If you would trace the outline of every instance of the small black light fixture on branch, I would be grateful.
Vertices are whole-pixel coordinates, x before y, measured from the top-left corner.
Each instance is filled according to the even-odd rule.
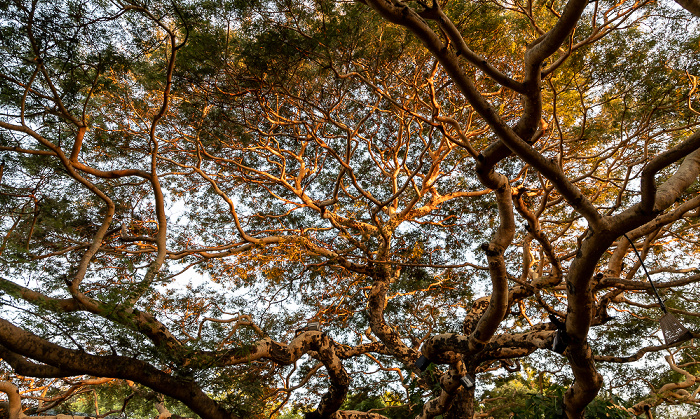
[[[460,384],[465,388],[468,389],[475,387],[475,379],[471,375],[467,373],[459,379]]]
[[[692,333],[684,327],[676,317],[668,311],[655,286],[645,266],[643,261],[632,240],[625,234],[623,234],[631,245],[651,285],[654,294],[664,314],[659,321],[666,345],[670,345],[685,341],[693,338]]]
[[[424,372],[427,368],[431,362],[428,358],[423,355],[421,355],[416,361],[414,365],[414,366],[422,372]]]

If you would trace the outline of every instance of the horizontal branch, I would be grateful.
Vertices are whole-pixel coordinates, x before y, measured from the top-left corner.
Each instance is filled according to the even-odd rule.
[[[50,342],[32,333],[19,328],[4,319],[0,319],[0,344],[9,350],[13,352],[57,368],[74,371],[79,371],[83,374],[103,377],[122,378],[131,380],[147,386],[160,393],[180,400],[201,416],[213,419],[233,419],[237,417],[225,410],[201,390],[194,381],[172,376],[157,369],[145,362],[132,358],[114,355],[100,356],[87,353],[83,351],[65,348]]]

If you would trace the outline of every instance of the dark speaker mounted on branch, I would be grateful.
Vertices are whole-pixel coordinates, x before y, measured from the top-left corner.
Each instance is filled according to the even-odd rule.
[[[555,325],[557,329],[556,331],[551,349],[555,352],[561,354],[565,351],[568,345],[569,341],[568,335],[566,331],[565,323],[560,320],[552,314],[548,316],[551,322],[551,323]]]

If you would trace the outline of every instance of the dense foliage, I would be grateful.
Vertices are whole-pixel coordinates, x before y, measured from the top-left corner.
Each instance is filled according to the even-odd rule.
[[[138,417],[179,415],[212,418],[308,417],[312,418],[633,417],[651,410],[661,417],[673,407],[689,414],[699,401],[699,349],[690,338],[699,327],[700,132],[700,34],[696,2],[577,0],[312,1],[134,0],[0,0],[0,305],[0,357],[3,361],[0,390],[8,394],[12,418],[28,412]],[[658,320],[667,310],[691,331],[678,342],[663,341]],[[659,299],[644,273],[648,270],[658,289]]]

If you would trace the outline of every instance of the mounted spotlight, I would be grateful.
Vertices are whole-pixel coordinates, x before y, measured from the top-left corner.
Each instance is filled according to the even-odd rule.
[[[431,362],[428,358],[422,355],[421,355],[414,364],[416,368],[418,368],[421,372],[425,371]]]
[[[471,375],[467,374],[466,374],[460,378],[459,381],[461,385],[467,389],[472,388],[475,386],[475,380]]]

